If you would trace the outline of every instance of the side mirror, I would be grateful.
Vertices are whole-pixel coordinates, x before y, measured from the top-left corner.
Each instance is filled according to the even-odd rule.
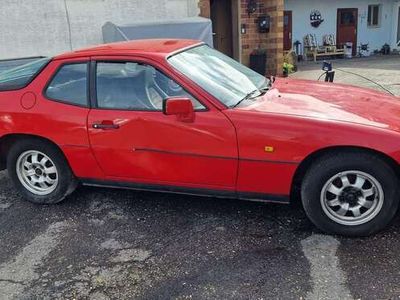
[[[164,99],[163,102],[163,113],[166,115],[176,115],[178,121],[190,123],[190,122],[194,122],[195,116],[195,114],[192,102],[189,98],[181,98],[175,97],[177,98],[172,98]]]

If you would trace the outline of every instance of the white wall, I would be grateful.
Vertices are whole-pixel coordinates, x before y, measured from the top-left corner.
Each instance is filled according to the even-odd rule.
[[[110,21],[119,24],[124,24],[142,20],[163,19],[197,16],[199,12],[197,4],[199,0],[16,0],[0,0],[0,59],[42,55],[52,55],[69,50],[102,43],[101,27],[105,22]]]
[[[337,20],[337,8],[358,8],[358,45],[368,43],[371,51],[379,49],[386,43],[393,45],[394,15],[393,11],[394,3],[398,3],[400,0],[309,0],[285,0],[285,10],[289,10],[293,11],[293,43],[297,40],[303,42],[303,37],[308,34],[316,34],[319,44],[322,44],[322,37],[326,34],[336,34]],[[367,26],[368,6],[372,4],[382,4],[381,26],[378,28],[371,28]],[[315,9],[320,11],[324,22],[317,28],[312,27],[310,23],[310,12]]]

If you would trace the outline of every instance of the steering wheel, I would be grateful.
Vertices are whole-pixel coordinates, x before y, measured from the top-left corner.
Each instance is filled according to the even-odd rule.
[[[155,79],[156,75],[156,70],[154,69],[149,68],[146,70],[145,79],[145,92],[150,104],[157,110],[162,110],[163,100],[169,97],[168,94],[163,91],[158,84]]]

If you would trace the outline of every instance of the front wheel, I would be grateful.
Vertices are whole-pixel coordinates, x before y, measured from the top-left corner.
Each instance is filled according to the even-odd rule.
[[[48,142],[37,139],[27,139],[18,141],[11,147],[7,160],[7,169],[14,185],[22,196],[28,201],[39,204],[48,204],[57,203],[61,201],[76,188],[77,182],[65,158],[58,148]]]
[[[375,233],[385,227],[393,218],[397,210],[399,199],[399,182],[396,174],[393,169],[385,160],[374,154],[349,151],[335,154],[328,154],[315,161],[304,177],[301,190],[302,202],[307,215],[316,226],[328,233],[352,236],[365,236]]]

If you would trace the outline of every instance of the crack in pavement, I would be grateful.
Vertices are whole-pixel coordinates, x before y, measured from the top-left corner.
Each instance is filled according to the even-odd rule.
[[[25,287],[41,276],[35,272],[35,268],[41,265],[42,260],[53,250],[54,250],[59,243],[59,234],[67,227],[68,223],[64,221],[62,222],[57,222],[50,225],[45,232],[37,236],[24,247],[16,257],[7,262],[0,265],[0,290],[5,299],[13,299],[20,295],[24,291]]]
[[[346,275],[339,265],[339,260],[336,253],[340,243],[339,241],[331,236],[314,234],[309,237],[301,241],[303,253],[311,264],[311,275],[313,290],[307,294],[306,299],[318,300],[329,299],[342,299],[340,300],[354,299],[352,296],[350,291],[346,284]]]
[[[6,279],[0,279],[0,282],[6,282],[14,284],[17,284],[24,285],[25,283],[21,281],[18,281]]]

